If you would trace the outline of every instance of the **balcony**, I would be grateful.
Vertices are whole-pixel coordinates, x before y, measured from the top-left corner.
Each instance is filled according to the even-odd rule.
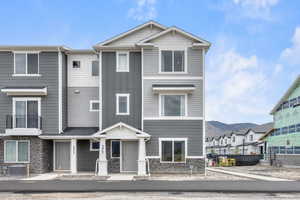
[[[42,117],[37,115],[6,115],[6,134],[9,135],[18,135],[18,136],[22,135],[26,136],[30,135],[37,135],[41,134],[42,126]]]

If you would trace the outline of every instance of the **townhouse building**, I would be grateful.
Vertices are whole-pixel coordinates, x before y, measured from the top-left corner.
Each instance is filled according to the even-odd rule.
[[[223,155],[232,154],[251,155],[256,154],[263,154],[266,150],[266,143],[260,140],[262,136],[272,130],[273,125],[272,123],[268,123],[257,126],[253,128],[227,132],[220,136],[214,137],[206,137],[206,144],[207,154],[211,153],[214,154],[219,154]]]
[[[73,49],[63,46],[0,46],[0,165],[8,167],[18,164],[27,164],[32,173],[42,173],[52,171],[66,171],[74,174],[83,171],[97,172],[99,176],[106,176],[110,173],[130,172],[144,177],[150,169],[152,173],[178,173],[185,172],[204,173],[205,165],[205,149],[204,145],[205,131],[204,89],[205,85],[205,56],[211,44],[203,39],[174,26],[169,27],[150,21],[95,45],[90,49]]]
[[[271,115],[273,115],[274,125],[274,130],[269,132],[260,139],[266,142],[268,147],[267,156],[268,160],[270,155],[276,155],[276,160],[280,162],[282,165],[293,166],[300,166],[300,77],[299,75],[282,97],[277,103],[271,111]]]

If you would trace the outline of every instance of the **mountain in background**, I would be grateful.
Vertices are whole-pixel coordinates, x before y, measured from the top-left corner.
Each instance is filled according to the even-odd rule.
[[[253,128],[257,126],[258,126],[258,124],[252,123],[238,123],[228,124],[217,121],[207,121],[206,124],[206,137],[208,137],[222,135],[226,132],[239,130],[242,129]]]

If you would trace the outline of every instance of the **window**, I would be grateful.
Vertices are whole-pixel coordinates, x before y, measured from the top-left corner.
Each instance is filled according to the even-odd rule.
[[[14,60],[15,58],[14,65],[15,65],[14,70],[14,74],[25,75],[35,75],[39,74],[39,54],[37,53],[14,53]]]
[[[129,72],[129,53],[127,52],[117,52],[117,56],[116,59],[117,57],[116,64],[117,64],[116,71],[119,72]]]
[[[115,140],[111,140],[111,158],[120,158],[120,141]]]
[[[40,128],[40,118],[39,120],[40,114],[40,98],[13,98],[13,127],[16,128]]]
[[[293,154],[293,147],[287,147],[286,149],[286,153],[289,154]]]
[[[171,95],[167,94],[169,95],[160,95],[160,115],[163,116],[168,116],[172,117],[177,116],[186,116],[186,113],[187,95]]]
[[[300,154],[300,147],[298,146],[299,147],[294,147],[294,154]]]
[[[29,153],[29,141],[25,140],[6,140],[4,144],[5,157],[4,159],[6,163],[22,163],[29,162],[30,158]]]
[[[129,102],[129,94],[116,94],[116,114],[119,115],[129,115],[129,109],[130,111]]]
[[[286,147],[285,146],[281,146],[279,147],[280,149],[279,153],[282,154],[286,154]]]
[[[287,134],[288,132],[288,127],[283,127],[281,130],[281,134]]]
[[[185,51],[181,50],[171,51],[173,50],[162,50],[161,53],[161,72],[185,72]]]
[[[235,136],[233,136],[232,141],[234,144],[235,140]]]
[[[90,112],[95,112],[99,111],[100,107],[99,101],[97,100],[91,100],[90,103]]]
[[[286,102],[283,102],[282,108],[284,109],[289,108],[289,101],[284,101]]]
[[[295,125],[291,125],[290,127],[289,125],[289,133],[293,133],[297,130],[296,129]]]
[[[80,67],[81,62],[76,60],[74,60],[73,62],[72,60],[72,65],[73,69],[79,69]]]
[[[300,124],[297,124],[296,127],[296,132],[300,132]]]
[[[297,98],[294,98],[290,100],[290,107],[292,107],[297,104]]]
[[[161,162],[185,162],[186,154],[186,139],[177,139],[173,138],[175,139],[160,139],[160,152]]]
[[[99,76],[99,61],[95,60],[96,61],[92,61],[92,76]]]
[[[250,141],[253,141],[253,135],[250,135],[249,138]]]
[[[90,151],[99,151],[99,142],[97,141],[92,141],[91,139],[90,144]]]

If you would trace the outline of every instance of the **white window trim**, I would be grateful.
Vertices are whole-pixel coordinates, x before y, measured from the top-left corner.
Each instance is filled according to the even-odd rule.
[[[92,140],[90,140],[90,151],[99,151],[99,149],[94,149],[92,145],[92,143],[98,143],[96,142],[100,143],[98,141]],[[100,148],[100,144],[99,143],[99,145]]]
[[[129,64],[129,52],[127,51],[117,51],[116,54],[116,72],[129,72],[129,67],[130,69]],[[119,54],[126,54],[127,58],[127,63],[126,61],[127,65],[127,68],[124,70],[120,70],[119,67]]]
[[[120,158],[121,156],[121,141],[119,140],[111,140],[110,145],[110,158]],[[119,142],[120,144],[120,156],[118,157],[113,157],[112,154],[112,142]]]
[[[117,93],[116,96],[116,115],[130,115],[130,94],[128,93]],[[127,112],[125,113],[120,113],[119,110],[119,97],[126,97],[127,99]]]
[[[188,144],[188,139],[186,138],[159,138],[159,151],[160,163],[186,163],[187,156]],[[184,141],[185,143],[185,157],[184,161],[179,162],[175,162],[174,159],[174,141]],[[172,161],[162,161],[162,141],[172,141]]]
[[[40,120],[41,112],[41,98],[39,97],[13,97],[12,111],[13,115],[13,129],[18,130],[29,130],[31,129],[36,130],[36,128],[15,128],[16,123],[15,121],[16,109],[15,104],[16,106],[16,101],[26,101],[26,113],[27,111],[27,101],[37,101],[38,103],[38,114],[39,120]],[[26,122],[27,124],[27,120],[26,118]],[[40,121],[38,123],[40,124]]]
[[[187,65],[188,67],[187,58],[187,50],[189,49],[185,48],[160,48],[159,51],[159,74],[187,74],[188,72],[187,67],[188,69]],[[162,55],[162,51],[172,51],[173,63],[174,64],[174,51],[184,51],[184,71],[182,72],[174,72],[176,71],[170,72],[163,72],[162,69],[162,58],[161,60]],[[174,69],[174,65],[172,67],[173,71]]]
[[[41,76],[40,73],[40,54],[39,56],[40,52],[38,51],[15,51],[13,52],[14,56],[13,55],[14,59],[14,74],[11,75],[13,76],[17,76],[15,77],[22,76],[27,76],[31,77],[31,76],[35,77],[37,76]],[[28,58],[28,54],[37,54],[38,56],[38,73],[36,74],[28,74],[28,65],[27,60]],[[26,67],[26,73],[24,74],[17,74],[16,71],[16,63],[15,54],[25,54],[26,59],[25,64],[26,64],[25,69]]]
[[[4,143],[4,163],[30,163],[30,140],[5,140]],[[10,141],[16,141],[16,161],[7,161],[6,154],[6,143]],[[28,144],[28,161],[18,161],[19,156],[18,153],[18,143],[20,142],[27,142]]]
[[[159,93],[159,116],[160,118],[169,119],[177,119],[186,118],[188,115],[188,102],[187,104],[188,98],[187,99],[188,94],[186,93]],[[164,96],[165,95],[183,95],[185,98],[185,112],[183,116],[166,116],[162,115],[162,104],[161,100],[162,96]]]
[[[92,112],[99,112],[100,108],[100,101],[98,100],[90,100],[90,106],[89,111]],[[99,109],[97,110],[93,109],[93,105],[92,107],[93,103],[98,103],[99,105]]]

